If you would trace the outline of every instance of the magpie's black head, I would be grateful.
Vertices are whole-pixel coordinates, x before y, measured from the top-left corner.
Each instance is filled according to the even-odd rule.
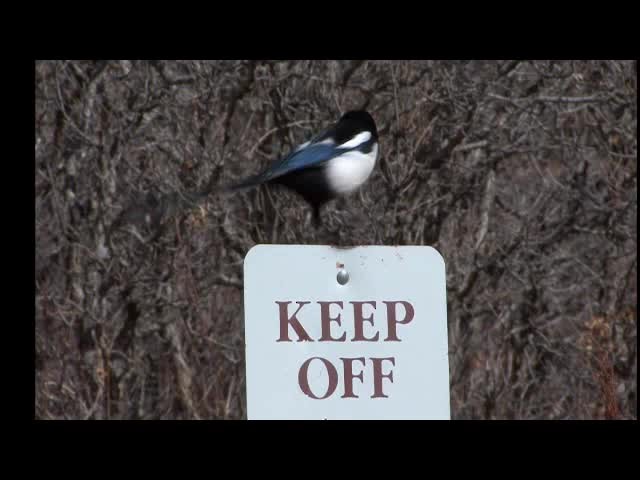
[[[347,112],[341,117],[336,126],[336,139],[338,144],[344,143],[344,142],[365,131],[370,132],[373,139],[378,140],[378,135],[376,125],[374,120],[369,113],[363,110],[356,110]]]

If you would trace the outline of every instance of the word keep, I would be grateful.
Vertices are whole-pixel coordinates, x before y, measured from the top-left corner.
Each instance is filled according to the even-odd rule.
[[[293,314],[289,315],[289,306],[292,302],[277,302],[279,308],[280,336],[277,342],[288,342],[292,341],[289,336],[289,325],[298,337],[296,341],[314,341],[301,324],[297,317],[301,310],[312,302],[306,301],[296,301],[298,307]],[[384,301],[386,308],[386,319],[387,333],[384,341],[400,341],[397,332],[397,324],[407,324],[413,320],[415,312],[413,306],[407,301]],[[322,342],[344,342],[348,339],[345,331],[340,335],[336,332],[332,333],[332,326],[334,322],[339,328],[342,323],[340,312],[333,318],[330,313],[330,306],[336,305],[343,309],[343,301],[317,301],[320,308],[321,336],[316,340]],[[379,342],[379,330],[372,336],[366,336],[364,332],[365,321],[375,327],[373,315],[364,316],[363,309],[364,305],[370,305],[375,311],[376,301],[352,301],[353,313],[353,337],[348,340],[355,342],[358,341]],[[405,312],[404,317],[399,321],[397,314],[397,304],[403,305]]]

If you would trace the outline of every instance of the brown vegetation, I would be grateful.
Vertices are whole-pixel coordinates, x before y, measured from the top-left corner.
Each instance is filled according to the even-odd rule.
[[[290,192],[261,189],[232,196],[211,195],[193,204],[194,193],[253,174],[349,108],[366,108],[375,116],[381,136],[381,159],[373,177],[358,194],[331,204],[322,214],[330,229],[339,230],[342,244],[429,244],[441,251],[447,266],[452,417],[458,419],[637,418],[637,62],[631,61],[176,61],[43,61],[35,63],[36,261],[36,418],[192,419],[245,418],[242,273],[243,256],[257,243],[325,243],[321,234],[309,226],[307,206]]]

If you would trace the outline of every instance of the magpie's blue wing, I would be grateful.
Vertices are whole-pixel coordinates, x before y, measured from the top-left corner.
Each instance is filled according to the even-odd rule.
[[[325,162],[339,155],[342,151],[337,148],[330,139],[335,133],[335,125],[319,133],[308,141],[299,145],[286,157],[272,166],[266,173],[271,175],[270,178],[275,178],[302,168],[312,168]]]
[[[269,179],[281,176],[299,169],[313,168],[319,166],[325,162],[339,155],[342,151],[331,144],[313,143],[297,150],[293,152],[282,160],[274,165],[266,173],[269,177]]]
[[[241,189],[253,186],[270,181],[297,170],[317,167],[343,153],[345,149],[338,149],[335,145],[327,143],[313,143],[311,144],[303,144],[284,158],[270,167],[265,171],[230,187],[231,190]]]

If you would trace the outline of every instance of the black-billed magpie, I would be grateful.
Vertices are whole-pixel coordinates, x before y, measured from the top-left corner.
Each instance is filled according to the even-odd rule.
[[[282,185],[298,193],[309,203],[313,210],[313,219],[316,226],[320,224],[320,208],[328,201],[356,190],[368,179],[374,168],[378,157],[378,135],[375,122],[369,113],[362,110],[346,112],[338,122],[306,142],[298,146],[284,158],[274,163],[265,171],[226,188],[227,191],[234,191],[265,184],[275,184]]]

